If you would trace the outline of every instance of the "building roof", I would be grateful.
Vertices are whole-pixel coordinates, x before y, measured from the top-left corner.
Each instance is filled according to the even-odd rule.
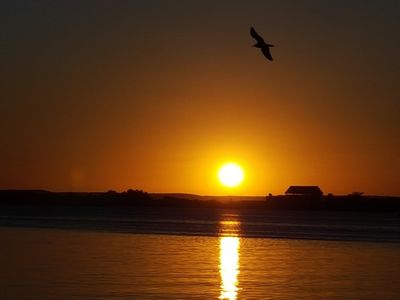
[[[319,187],[317,186],[291,186],[287,189],[286,194],[290,194],[309,195],[322,195],[323,193]]]

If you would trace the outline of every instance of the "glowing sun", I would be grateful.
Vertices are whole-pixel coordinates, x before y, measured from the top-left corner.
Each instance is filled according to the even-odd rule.
[[[219,169],[218,174],[218,178],[222,185],[226,186],[227,187],[235,187],[241,184],[244,178],[244,174],[243,170],[238,164],[234,163],[226,163]]]

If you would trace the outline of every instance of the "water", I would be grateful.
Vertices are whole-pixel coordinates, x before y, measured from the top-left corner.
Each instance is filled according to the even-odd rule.
[[[0,212],[0,226],[71,229],[128,233],[216,236],[221,235],[221,230],[231,230],[242,237],[284,238],[353,241],[392,242],[400,242],[400,216],[395,213],[339,212],[321,211],[273,211],[254,209],[219,209],[199,207],[195,208],[170,208],[166,207],[150,208],[126,207],[90,207],[40,206],[12,207],[2,206]],[[221,225],[225,221],[234,221],[240,223],[240,228],[231,228]]]
[[[66,214],[65,209],[63,214],[52,213],[32,216],[25,215],[11,216],[10,211],[0,217],[0,299],[220,299],[400,299],[400,243],[387,242],[398,238],[397,220],[391,216],[351,215],[284,213],[259,214],[239,212],[213,212],[202,215],[198,213],[180,215],[156,213],[146,214],[142,212],[133,219],[126,216],[94,213],[87,215]],[[326,235],[335,242],[317,238]],[[267,233],[263,235],[261,229],[266,229]],[[275,238],[287,235],[291,238]]]

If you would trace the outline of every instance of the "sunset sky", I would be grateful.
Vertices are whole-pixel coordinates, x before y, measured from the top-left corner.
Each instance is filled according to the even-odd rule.
[[[384,195],[400,195],[400,0],[322,1],[318,0],[234,1],[143,0],[139,1],[2,1],[0,5],[1,80],[0,123],[0,188],[29,188],[59,191],[100,191],[136,188],[152,192],[181,192],[208,195],[248,195],[283,194],[289,185],[319,185],[324,193],[347,194],[355,191]],[[227,161],[237,162],[246,171],[243,185],[234,189],[224,188],[217,180],[218,168]],[[271,49],[274,61],[267,61],[256,47],[249,33],[251,25],[275,47]]]

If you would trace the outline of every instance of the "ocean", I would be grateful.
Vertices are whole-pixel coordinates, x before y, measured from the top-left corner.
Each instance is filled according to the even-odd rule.
[[[97,208],[28,209],[8,208],[0,211],[0,299],[203,299],[400,299],[400,220],[396,214],[383,213],[267,211],[187,208],[183,209],[151,209],[139,208],[106,210]]]

